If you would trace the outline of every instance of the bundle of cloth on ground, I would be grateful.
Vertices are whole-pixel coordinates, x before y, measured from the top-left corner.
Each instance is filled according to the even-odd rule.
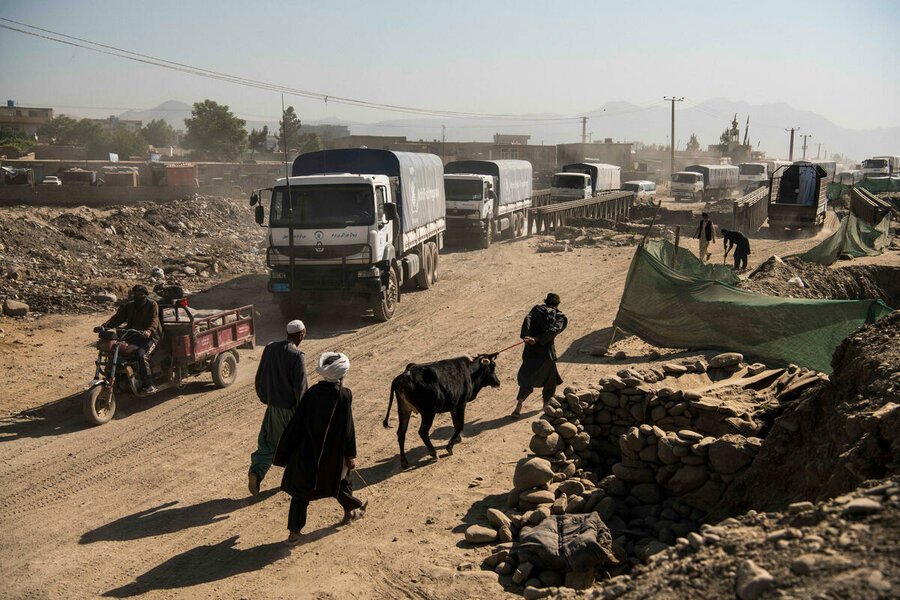
[[[686,249],[680,248],[674,269],[663,258],[674,253],[674,247],[667,240],[653,240],[637,248],[630,266],[614,326],[624,333],[636,335],[647,342],[661,347],[736,351],[766,359],[801,365],[828,373],[832,372],[830,361],[835,348],[847,335],[864,324],[872,323],[891,312],[890,308],[880,300],[822,300],[773,297],[741,290],[729,284],[734,282],[722,271],[713,268],[701,271],[699,259]]]

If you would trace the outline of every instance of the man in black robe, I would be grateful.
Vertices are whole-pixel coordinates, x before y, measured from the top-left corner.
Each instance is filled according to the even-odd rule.
[[[352,412],[352,394],[350,389],[343,387],[342,380],[350,366],[346,355],[335,353],[324,353],[320,358],[317,372],[324,378],[304,393],[294,415],[281,436],[275,453],[274,464],[285,467],[280,488],[292,496],[288,518],[289,538],[285,541],[289,546],[301,542],[301,530],[306,524],[308,504],[313,500],[330,497],[335,497],[345,511],[343,524],[363,517],[366,505],[352,494],[352,486],[348,475],[356,466],[356,449],[355,430]]]
[[[567,327],[567,317],[559,310],[560,298],[556,293],[548,293],[543,305],[535,305],[523,321],[520,336],[524,341],[523,361],[518,373],[517,380],[519,387],[516,407],[512,414],[513,418],[520,416],[524,401],[535,387],[541,387],[543,399],[545,403],[555,395],[556,387],[563,382],[556,367],[557,356],[555,346],[555,337]]]

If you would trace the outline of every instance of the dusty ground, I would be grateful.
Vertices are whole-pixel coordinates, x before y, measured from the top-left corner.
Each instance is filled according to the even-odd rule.
[[[334,527],[342,512],[334,501],[322,500],[311,506],[306,543],[290,551],[280,543],[286,535],[287,496],[275,491],[282,471],[275,467],[263,484],[263,498],[251,503],[246,490],[246,472],[264,408],[253,393],[252,382],[259,350],[242,353],[237,383],[217,391],[206,378],[193,381],[181,395],[166,393],[148,401],[122,397],[115,420],[98,428],[83,423],[76,396],[93,374],[92,328],[108,314],[49,315],[33,321],[0,318],[0,442],[5,462],[0,467],[0,595],[12,598],[89,598],[98,596],[160,598],[514,598],[498,584],[496,574],[477,570],[479,554],[463,541],[460,523],[505,500],[515,461],[522,456],[532,434],[528,420],[510,421],[519,356],[516,350],[500,355],[497,368],[504,386],[484,391],[468,410],[464,442],[453,455],[430,462],[412,427],[406,443],[413,468],[400,473],[394,431],[381,428],[390,380],[410,361],[426,361],[473,352],[495,351],[517,341],[522,315],[550,289],[560,294],[571,325],[557,341],[564,380],[592,381],[623,367],[592,356],[586,351],[608,337],[633,247],[580,247],[571,252],[537,253],[537,238],[499,243],[484,251],[443,253],[440,280],[432,290],[405,294],[394,320],[380,325],[370,317],[321,310],[302,315],[311,334],[301,347],[311,358],[326,350],[346,351],[353,364],[346,383],[354,392],[361,481],[353,484],[371,504],[366,518],[348,527]],[[265,292],[265,276],[249,274],[233,279],[191,299],[193,307],[228,307],[250,302],[257,304],[259,344],[279,338],[283,320]],[[754,239],[751,268],[773,254],[783,255],[808,249],[814,240],[779,240]],[[644,345],[628,340],[618,346],[630,351],[625,365],[643,362]],[[451,432],[447,415],[438,417],[434,437],[442,447]],[[897,253],[890,253],[864,263],[897,264]],[[526,406],[536,413],[536,399]]]

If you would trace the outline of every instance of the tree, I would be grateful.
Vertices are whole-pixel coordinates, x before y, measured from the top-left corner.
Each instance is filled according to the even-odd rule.
[[[230,112],[227,105],[220,105],[214,101],[207,99],[202,102],[194,102],[192,110],[192,118],[185,119],[187,133],[184,139],[184,146],[189,149],[196,150],[196,154],[201,157],[217,160],[236,160],[247,148],[247,133],[244,128],[246,121],[235,116]]]
[[[255,151],[263,151],[267,148],[266,144],[269,133],[268,132],[268,127],[266,124],[262,129],[258,131],[254,128],[249,135],[249,149]]]
[[[177,136],[174,130],[168,122],[163,119],[153,119],[140,131],[147,143],[155,147],[162,147],[171,146],[175,141]]]
[[[301,122],[299,117],[295,114],[293,106],[290,106],[284,111],[282,120],[279,122],[280,130],[279,128],[278,142],[282,151],[287,150],[297,149],[300,141],[300,133]]]
[[[723,145],[728,145],[731,140],[731,130],[727,129],[721,134],[720,139],[720,143]]]
[[[686,147],[686,151],[700,151],[700,144],[696,134],[692,133]]]
[[[0,132],[0,147],[13,148],[20,155],[24,155],[31,151],[35,143],[34,139],[25,132],[9,128],[3,128]]]
[[[39,140],[46,143],[65,145],[75,143],[72,135],[77,121],[65,115],[60,115],[43,124],[38,128],[37,132]]]
[[[126,160],[132,156],[138,156],[145,157],[148,153],[148,143],[140,133],[131,132],[124,127],[119,126],[107,136],[105,156],[110,152],[118,154],[121,159]]]
[[[71,133],[72,143],[85,147],[88,157],[96,159],[105,158],[109,150],[109,138],[106,132],[100,124],[90,119],[84,118],[77,122],[72,128]]]
[[[300,154],[304,153],[318,151],[323,149],[323,144],[321,139],[317,133],[313,132],[308,132],[301,135],[296,149]]]

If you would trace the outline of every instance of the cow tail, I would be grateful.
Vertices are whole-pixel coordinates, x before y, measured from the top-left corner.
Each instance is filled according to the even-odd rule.
[[[389,402],[386,415],[382,423],[383,427],[387,428],[390,427],[389,420],[390,413],[392,406],[396,390],[398,383],[399,377],[395,377],[393,381],[392,381],[389,399]]]

